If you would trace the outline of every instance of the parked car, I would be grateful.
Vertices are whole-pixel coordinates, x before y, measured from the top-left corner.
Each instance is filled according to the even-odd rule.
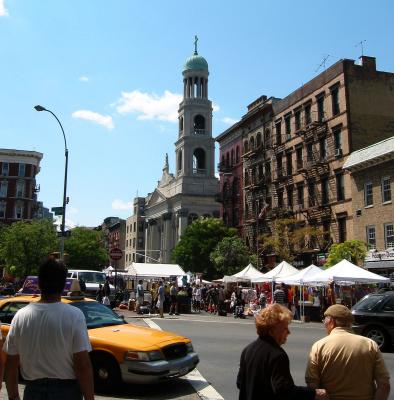
[[[391,347],[394,342],[394,290],[381,293],[368,294],[352,307],[352,313],[354,317],[353,329],[355,333],[371,338],[376,342],[381,350],[385,350]]]
[[[69,296],[62,297],[62,301],[80,309],[85,314],[89,337],[92,348],[90,355],[92,363],[96,390],[106,390],[115,388],[122,381],[130,383],[153,383],[185,375],[194,369],[199,362],[199,358],[188,338],[169,332],[156,330],[127,323],[124,319],[109,308],[91,299],[82,297]],[[0,299],[0,317],[3,339],[8,333],[12,319],[18,310],[30,303],[40,300],[39,295],[21,296]]]
[[[100,271],[86,270],[68,270],[68,274],[67,277],[77,279],[84,282],[86,287],[86,295],[92,298],[95,298],[98,289],[100,284],[104,285],[106,278],[106,274]],[[115,293],[115,289],[113,285],[110,285],[111,294],[114,298]]]

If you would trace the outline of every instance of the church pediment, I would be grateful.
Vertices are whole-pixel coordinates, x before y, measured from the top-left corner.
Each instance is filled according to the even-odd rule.
[[[152,194],[147,204],[147,207],[162,203],[162,202],[166,201],[166,198],[161,192],[156,189]]]

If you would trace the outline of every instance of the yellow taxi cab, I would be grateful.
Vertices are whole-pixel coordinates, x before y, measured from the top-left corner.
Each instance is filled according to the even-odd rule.
[[[106,306],[94,300],[78,296],[62,296],[62,302],[69,304],[80,309],[85,317],[92,350],[90,354],[93,370],[96,390],[107,390],[115,387],[122,382],[133,383],[151,383],[182,376],[193,370],[199,362],[198,354],[194,350],[190,339],[170,332],[156,330],[127,323],[123,318]],[[4,339],[8,333],[12,319],[18,310],[24,307],[31,302],[35,302],[40,299],[40,295],[22,295],[13,297],[4,298],[0,300],[0,311],[1,331]]]

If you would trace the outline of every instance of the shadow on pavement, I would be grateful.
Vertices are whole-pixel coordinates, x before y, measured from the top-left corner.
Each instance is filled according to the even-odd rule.
[[[195,391],[187,381],[183,379],[174,379],[176,380],[166,381],[161,383],[147,385],[125,384],[116,391],[109,393],[97,393],[97,395],[104,398],[119,399],[152,399],[156,400],[175,399],[199,399]]]

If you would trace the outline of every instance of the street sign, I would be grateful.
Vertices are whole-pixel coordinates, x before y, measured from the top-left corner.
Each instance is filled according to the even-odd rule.
[[[52,207],[51,209],[52,213],[53,211],[55,215],[58,216],[63,215],[63,207]]]
[[[113,260],[119,260],[123,257],[123,253],[121,249],[119,248],[112,248],[109,252],[110,258]]]
[[[70,237],[71,235],[71,230],[66,231],[64,233],[64,237]],[[57,231],[57,236],[60,237],[62,237],[63,236],[61,231],[59,231],[58,233]]]

